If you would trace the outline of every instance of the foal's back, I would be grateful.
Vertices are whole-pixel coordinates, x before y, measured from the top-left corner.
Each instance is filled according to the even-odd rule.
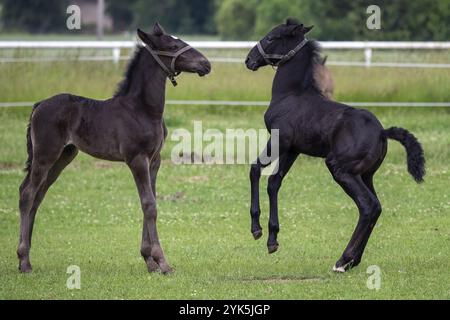
[[[300,94],[294,93],[272,102],[265,114],[265,120],[267,128],[280,130],[281,144],[289,145],[289,149],[312,156],[325,157],[332,151],[337,143],[337,138],[346,135],[345,143],[364,144],[376,143],[383,131],[382,125],[374,115],[367,110],[354,108],[331,100],[314,90],[309,90]]]
[[[47,141],[45,148],[54,145],[55,149],[72,144],[82,151],[100,159],[115,161],[124,161],[129,148],[135,145],[147,148],[150,154],[156,146],[160,147],[160,143],[153,143],[161,140],[164,134],[162,119],[146,120],[146,115],[135,109],[136,102],[132,98],[120,96],[106,100],[97,100],[69,94],[59,94],[48,99],[41,101],[34,111],[31,121],[31,125],[33,129],[33,135],[40,135],[34,140]]]

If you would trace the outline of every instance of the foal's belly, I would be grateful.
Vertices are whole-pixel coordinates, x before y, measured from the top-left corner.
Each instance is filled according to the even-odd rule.
[[[330,148],[328,143],[325,138],[318,133],[302,132],[301,130],[297,130],[292,147],[298,152],[304,154],[315,157],[326,157],[329,152]]]
[[[327,146],[321,145],[316,145],[312,146],[300,146],[296,148],[299,153],[305,154],[310,156],[315,157],[325,158],[329,152],[329,148]]]
[[[104,160],[115,161],[123,161],[124,157],[121,153],[120,146],[113,142],[102,142],[88,141],[84,140],[79,137],[72,137],[71,143],[75,145],[79,150],[96,158]]]

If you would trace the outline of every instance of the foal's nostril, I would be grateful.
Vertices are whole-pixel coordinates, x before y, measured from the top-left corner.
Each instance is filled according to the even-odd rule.
[[[245,60],[245,64],[248,64],[249,60],[249,58],[248,56]]]
[[[201,65],[206,69],[209,71],[211,70],[211,66],[210,62],[206,59],[205,59],[201,61]]]

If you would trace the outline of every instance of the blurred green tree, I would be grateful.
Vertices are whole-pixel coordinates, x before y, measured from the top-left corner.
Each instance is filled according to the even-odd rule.
[[[1,17],[5,30],[14,31],[26,31],[32,33],[38,33],[62,31],[66,28],[66,20],[67,16],[66,11],[68,4],[68,0],[2,0],[1,3],[2,6]]]
[[[276,25],[284,22],[287,17],[295,17],[307,25],[315,24],[311,37],[321,40],[363,40],[448,41],[450,37],[450,0],[422,0],[418,1],[402,0],[377,0],[376,4],[381,8],[381,30],[369,30],[366,26],[367,14],[366,9],[374,0],[201,0],[105,0],[107,11],[113,18],[115,31],[121,31],[139,27],[148,30],[157,20],[170,32],[181,34],[218,34],[223,39],[243,40],[248,39],[258,39]],[[65,30],[66,8],[70,4],[70,0],[0,0],[0,23],[5,31],[24,31],[32,33],[56,32]]]
[[[151,27],[156,21],[160,22],[168,31],[186,34],[201,33],[215,33],[214,19],[215,0],[192,0],[188,1],[182,0],[137,0],[133,6],[135,16],[134,25],[147,28]]]
[[[256,14],[256,9],[257,0],[223,0],[220,5],[217,12],[216,20],[218,32],[222,39],[229,39],[240,40],[252,38],[255,30]]]
[[[135,16],[133,8],[137,0],[130,0],[126,1],[120,0],[106,0],[106,8],[107,12],[112,18],[114,22],[114,31],[123,31],[127,30],[131,27],[134,20]]]
[[[275,26],[285,22],[288,17],[292,17],[300,19],[304,24],[312,24],[307,20],[312,20],[311,15],[309,12],[309,3],[305,0],[259,0],[256,9],[256,17],[255,30],[254,34],[255,38],[260,38]]]
[[[278,24],[283,23],[287,17],[294,17],[306,24],[315,24],[312,37],[322,40],[391,40],[414,41],[448,41],[450,37],[450,0],[422,0],[418,1],[400,0],[379,0],[375,2],[381,8],[381,30],[369,30],[366,26],[366,21],[369,16],[366,12],[367,6],[374,4],[373,0],[267,0],[252,1],[226,0],[220,2],[217,14],[217,20],[219,35],[225,39],[258,39]],[[253,34],[248,32],[252,28],[249,22],[254,20],[255,22]]]

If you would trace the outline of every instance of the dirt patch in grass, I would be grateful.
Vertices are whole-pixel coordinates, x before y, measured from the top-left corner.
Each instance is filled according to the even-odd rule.
[[[24,168],[24,164],[20,163],[14,163],[4,162],[0,162],[0,170],[11,170],[22,169]]]
[[[325,279],[324,278],[316,276],[269,276],[267,277],[259,277],[247,278],[241,279],[241,281],[248,282],[255,282],[274,283],[284,283],[301,282],[318,281],[322,281]]]
[[[184,198],[186,193],[182,192],[179,191],[173,194],[166,195],[158,194],[157,192],[157,200],[167,201],[171,201],[173,202],[178,201]]]
[[[106,169],[111,168],[113,167],[113,163],[105,161],[95,161],[94,166],[97,168],[101,168],[102,170],[102,168]]]
[[[208,181],[209,179],[209,177],[207,176],[192,176],[187,178],[187,180],[190,182],[201,182]]]

